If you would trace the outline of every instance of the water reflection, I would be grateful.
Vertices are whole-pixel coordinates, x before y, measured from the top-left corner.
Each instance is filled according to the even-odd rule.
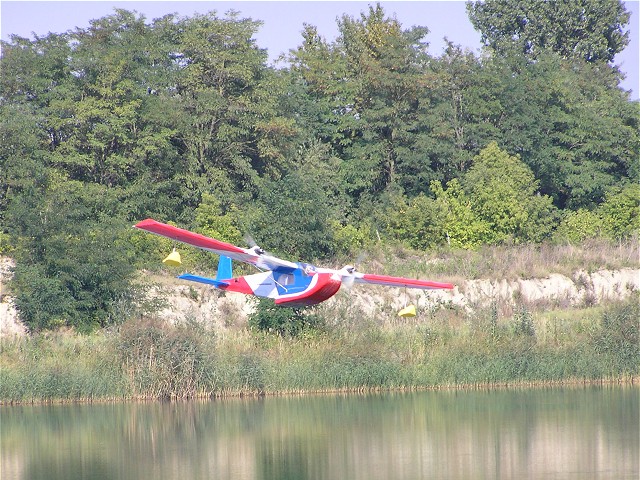
[[[458,392],[432,392],[384,395],[274,398],[169,404],[138,404],[20,407],[0,408],[0,479],[11,479],[211,479],[323,479],[514,478],[541,479],[552,478],[637,479],[640,474],[640,388],[589,388],[522,391]]]

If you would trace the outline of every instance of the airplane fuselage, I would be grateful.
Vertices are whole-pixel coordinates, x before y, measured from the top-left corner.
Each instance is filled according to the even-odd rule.
[[[337,293],[341,285],[341,277],[334,272],[320,271],[308,265],[300,264],[299,268],[294,269],[286,268],[280,268],[275,270],[224,280],[225,285],[216,286],[221,290],[230,291],[274,299],[276,304],[284,306],[305,306],[314,305],[328,299]]]

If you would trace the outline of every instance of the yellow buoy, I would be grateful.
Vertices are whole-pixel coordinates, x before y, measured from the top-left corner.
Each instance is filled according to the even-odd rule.
[[[412,317],[416,316],[416,308],[414,305],[410,305],[406,307],[399,311],[398,315],[402,317]]]
[[[181,263],[181,258],[179,253],[178,251],[174,249],[163,261],[163,263],[169,266],[180,266],[182,262]]]

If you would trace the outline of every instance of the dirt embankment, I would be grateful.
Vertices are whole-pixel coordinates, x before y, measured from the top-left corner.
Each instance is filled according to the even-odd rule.
[[[408,302],[413,303],[420,309],[433,309],[442,306],[454,306],[468,310],[489,306],[492,302],[509,303],[541,304],[561,308],[596,305],[604,301],[624,299],[634,291],[640,290],[640,269],[627,268],[613,271],[605,270],[593,272],[578,271],[571,277],[553,273],[546,278],[508,280],[472,280],[464,282],[451,291],[407,291],[377,287],[357,286],[346,292],[340,292],[330,301],[348,305],[351,312],[357,309],[369,315],[397,311]],[[209,323],[221,328],[243,324],[253,307],[250,297],[238,294],[222,294],[212,288],[171,279],[152,289],[150,295],[161,300],[164,305],[158,312],[159,316],[173,322],[189,320]],[[7,287],[13,265],[11,259],[0,257],[0,336],[25,335],[26,329],[19,320],[12,296]]]
[[[5,257],[0,257],[0,337],[11,336],[21,336],[26,334],[26,329],[23,324],[19,321],[17,311],[15,307],[14,302],[7,285],[11,277],[11,273],[14,263],[12,259]]]

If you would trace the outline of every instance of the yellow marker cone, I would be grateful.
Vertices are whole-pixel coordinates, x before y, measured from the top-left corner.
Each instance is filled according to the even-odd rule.
[[[410,305],[406,307],[399,311],[398,316],[405,317],[412,317],[416,316],[416,308],[414,305]]]
[[[174,249],[163,261],[163,263],[169,266],[180,266],[182,262],[181,263],[181,258],[179,252]]]

